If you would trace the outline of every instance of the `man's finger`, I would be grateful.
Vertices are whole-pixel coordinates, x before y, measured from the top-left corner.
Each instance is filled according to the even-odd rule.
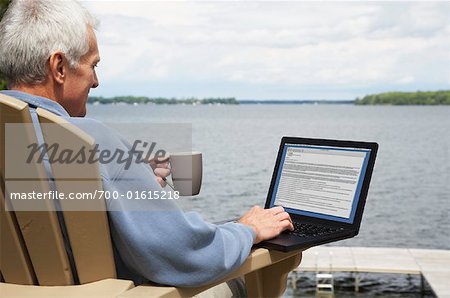
[[[167,183],[163,178],[159,177],[156,178],[157,181],[161,186],[162,187],[164,188],[167,184]]]
[[[171,172],[170,169],[164,168],[156,168],[154,171],[155,175],[160,177],[163,178],[164,178],[170,175]]]
[[[281,212],[283,213],[279,213],[275,215],[276,218],[281,221],[286,220],[291,221],[289,214],[286,212]]]
[[[147,162],[154,165],[157,164],[164,163],[168,163],[170,158],[170,156],[168,155],[160,157],[152,157],[147,160]]]
[[[162,163],[167,162],[168,164],[170,157],[169,155],[165,155],[165,156],[154,158],[152,159],[155,160],[156,163]]]
[[[268,210],[273,214],[276,214],[284,212],[284,208],[281,206],[275,206],[277,207],[273,207]]]
[[[156,168],[168,168],[169,166],[169,162],[167,161],[164,162],[156,163]]]
[[[282,230],[284,230],[288,229],[292,231],[294,230],[294,227],[291,221],[286,219],[286,220],[281,221],[280,223],[282,227]]]

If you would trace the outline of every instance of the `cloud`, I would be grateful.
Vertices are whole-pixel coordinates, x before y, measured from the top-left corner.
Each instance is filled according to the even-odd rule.
[[[364,90],[404,89],[449,88],[450,42],[449,3],[443,2],[214,2],[103,2],[94,1],[85,4],[101,21],[98,37],[102,58],[99,74],[104,86],[114,86],[112,90],[97,88],[96,94],[111,93],[130,94],[126,83],[116,87],[118,81],[140,83],[133,90],[136,94],[157,96],[155,89],[146,87],[158,84],[172,90],[180,90],[176,86],[183,82],[182,91],[173,91],[172,96],[199,96],[204,93],[221,96],[227,88],[235,92],[231,96],[263,98],[316,98],[324,96],[320,89],[345,90],[346,96],[360,96]],[[338,95],[326,94],[331,98]],[[199,91],[198,84],[204,87]]]

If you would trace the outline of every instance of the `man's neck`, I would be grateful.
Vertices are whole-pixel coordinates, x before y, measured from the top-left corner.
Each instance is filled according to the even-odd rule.
[[[42,84],[33,85],[23,84],[19,84],[12,86],[11,86],[10,90],[14,90],[19,91],[33,95],[43,97],[51,100],[57,102],[57,96],[53,89],[48,87],[46,83]]]

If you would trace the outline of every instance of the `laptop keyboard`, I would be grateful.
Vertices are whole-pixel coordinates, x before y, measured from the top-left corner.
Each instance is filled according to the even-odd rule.
[[[294,231],[289,231],[289,233],[299,236],[304,237],[310,237],[321,236],[325,235],[339,231],[343,231],[345,229],[341,228],[333,227],[329,227],[317,225],[306,223],[295,222],[293,223],[294,227]]]

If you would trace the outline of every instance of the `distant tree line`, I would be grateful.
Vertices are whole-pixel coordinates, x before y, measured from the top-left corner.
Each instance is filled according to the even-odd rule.
[[[10,2],[10,0],[0,0],[0,20],[2,19],[5,12]],[[2,90],[6,89],[7,86],[6,81],[3,74],[0,71],[0,90]]]
[[[240,104],[235,98],[206,98],[202,99],[192,98],[183,99],[169,98],[158,97],[152,98],[140,96],[141,97],[129,96],[119,96],[117,97],[112,97],[108,98],[102,97],[88,97],[88,103],[92,103],[109,104],[116,103],[139,104],[187,104],[191,105],[196,104]]]
[[[450,89],[445,91],[430,91],[424,92],[420,91],[416,92],[391,92],[369,95],[367,95],[361,99],[356,99],[355,104],[360,105],[450,105]]]

